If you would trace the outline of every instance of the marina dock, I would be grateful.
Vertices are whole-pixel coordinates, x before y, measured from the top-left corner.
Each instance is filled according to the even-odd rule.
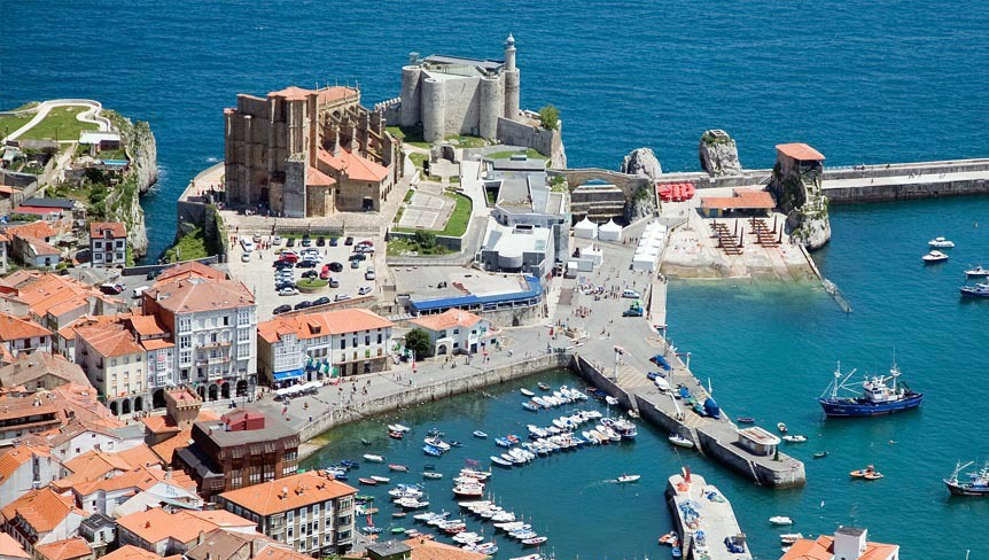
[[[675,524],[675,528],[683,558],[690,560],[751,560],[752,556],[749,550],[745,535],[741,531],[729,501],[716,487],[707,484],[703,477],[692,473],[685,467],[684,473],[669,476],[666,494],[667,500]],[[729,550],[729,544],[735,551]]]

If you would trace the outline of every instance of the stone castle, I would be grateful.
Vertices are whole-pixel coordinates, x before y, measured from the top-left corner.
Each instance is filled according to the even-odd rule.
[[[402,68],[399,126],[406,127],[422,126],[424,140],[431,142],[440,141],[450,135],[464,134],[493,139],[498,137],[498,120],[505,119],[518,122],[522,120],[520,110],[520,72],[516,65],[516,50],[514,37],[510,34],[505,43],[504,60],[476,59],[442,55],[431,55],[421,59],[413,53],[409,64]]]
[[[360,105],[360,91],[354,87],[334,86],[311,90],[292,86],[267,94],[266,99],[241,93],[237,98],[237,108],[225,108],[225,185],[227,205],[233,207],[256,207],[278,216],[298,218],[326,216],[341,211],[378,211],[402,173],[402,157],[399,142],[387,133],[385,119],[380,110],[370,110]]]

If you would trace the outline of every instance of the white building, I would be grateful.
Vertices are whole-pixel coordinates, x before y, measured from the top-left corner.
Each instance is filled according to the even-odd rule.
[[[469,312],[457,309],[450,309],[442,313],[423,316],[410,320],[410,324],[427,332],[429,336],[433,355],[468,353],[472,354],[484,350],[491,341],[496,333],[488,320]]]
[[[57,459],[53,458],[49,449],[40,445],[22,444],[15,447],[8,448],[0,457],[0,465],[3,477],[0,481],[0,508],[4,507],[20,497],[28,491],[44,487],[59,477],[59,464]]]
[[[388,370],[388,353],[391,343],[393,322],[365,309],[345,309],[303,314],[283,315],[258,325],[258,375],[270,385],[290,384],[300,380],[309,381],[331,375],[335,369],[340,376]]]
[[[490,218],[479,260],[487,271],[520,272],[543,278],[551,271],[555,262],[554,257],[555,253],[554,236],[550,228],[526,225],[505,226]]]
[[[253,294],[242,282],[231,280],[222,272],[199,263],[191,262],[167,270],[158,277],[158,281],[143,294],[143,312],[148,315],[154,315],[160,324],[171,333],[176,348],[173,385],[191,384],[205,402],[252,394],[255,386],[256,358],[256,307]]]
[[[118,222],[92,222],[90,226],[90,248],[91,262],[94,267],[117,266],[126,266],[126,241],[127,235],[125,226]]]

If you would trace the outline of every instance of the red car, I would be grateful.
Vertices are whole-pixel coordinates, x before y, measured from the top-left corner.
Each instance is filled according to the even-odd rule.
[[[283,253],[278,260],[281,262],[285,262],[294,264],[299,260],[299,256],[294,253]]]
[[[323,280],[328,280],[330,276],[330,268],[328,264],[323,266],[319,274],[319,278]]]

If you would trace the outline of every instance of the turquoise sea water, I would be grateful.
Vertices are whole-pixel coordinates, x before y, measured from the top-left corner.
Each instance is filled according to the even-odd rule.
[[[5,2],[0,5],[0,108],[43,97],[93,97],[131,117],[149,120],[158,140],[161,182],[144,201],[153,256],[174,237],[175,200],[193,174],[222,157],[222,108],[234,104],[236,92],[262,93],[287,85],[359,81],[367,104],[398,95],[399,69],[411,51],[499,57],[504,36],[513,31],[518,41],[524,107],[536,108],[549,101],[560,107],[570,165],[616,167],[625,151],[643,145],[653,147],[666,170],[697,169],[696,142],[704,128],[723,127],[737,138],[744,166],[771,166],[775,142],[805,140],[824,152],[831,165],[989,155],[989,73],[982,71],[989,59],[989,7],[983,2],[864,1],[799,3],[713,1],[709,3],[637,2],[472,3],[343,2]],[[712,379],[716,394],[730,413],[751,415],[768,425],[783,420],[812,440],[793,451],[801,457],[823,447],[833,454],[823,461],[808,461],[808,487],[777,493],[756,487],[700,459],[692,462],[731,498],[760,558],[776,558],[776,538],[764,520],[774,514],[792,515],[800,532],[830,532],[839,522],[866,525],[877,539],[902,543],[907,557],[939,558],[988,557],[989,501],[950,500],[938,481],[958,459],[989,458],[986,302],[961,303],[956,292],[965,264],[989,261],[989,198],[834,208],[832,244],[816,255],[823,272],[840,286],[856,310],[847,317],[822,293],[798,287],[674,285],[670,298],[670,332],[681,349],[693,351],[693,368]],[[666,554],[651,543],[669,525],[659,493],[661,479],[680,466],[663,441],[646,430],[634,449],[588,450],[500,478],[506,500],[548,526],[559,554],[613,558]],[[887,367],[894,344],[898,361],[914,387],[928,394],[922,410],[871,421],[823,422],[813,399],[826,385],[837,358],[849,367],[875,371]],[[503,412],[495,402],[441,404],[421,409],[423,424],[465,429],[477,422],[506,423],[523,412],[511,398]],[[919,260],[928,238],[945,234],[959,242],[948,264],[924,268]],[[637,488],[617,489],[594,484],[629,466],[647,476]],[[888,477],[872,485],[848,483],[847,471],[874,462]]]

